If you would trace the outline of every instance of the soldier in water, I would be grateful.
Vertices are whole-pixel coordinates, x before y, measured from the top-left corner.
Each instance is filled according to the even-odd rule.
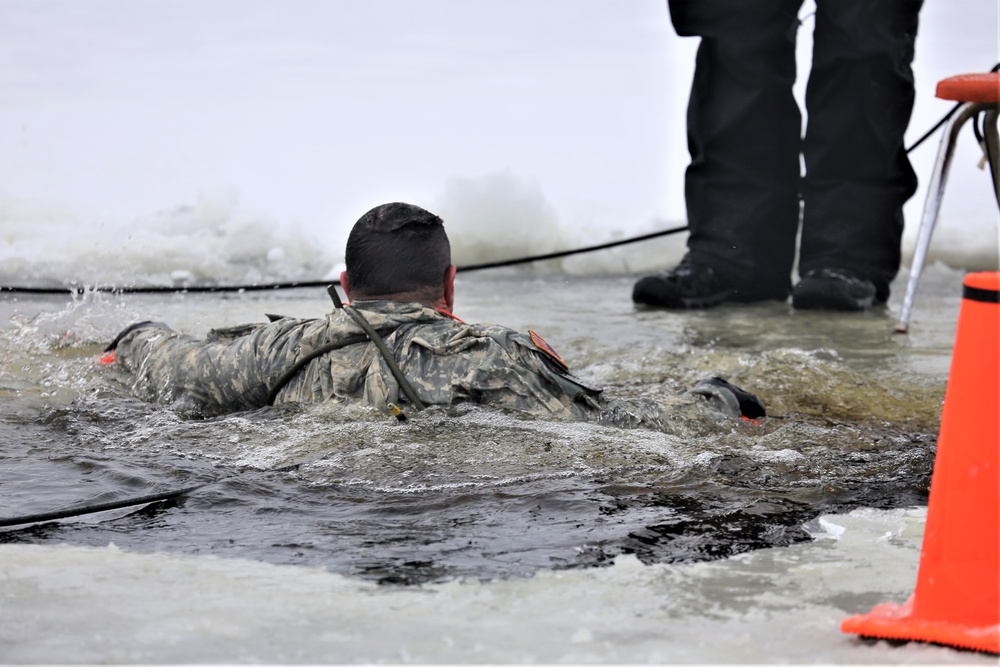
[[[456,268],[451,262],[450,245],[441,218],[421,208],[403,203],[388,203],[369,210],[354,225],[347,242],[341,285],[351,304],[344,306],[331,288],[336,308],[321,319],[277,318],[272,322],[212,331],[204,341],[182,334],[160,323],[144,322],[130,326],[108,347],[106,361],[130,373],[154,400],[183,405],[204,415],[248,410],[274,404],[330,402],[363,403],[401,417],[428,406],[468,402],[544,417],[593,420],[621,426],[660,426],[673,410],[695,411],[717,417],[763,417],[764,407],[756,397],[718,378],[708,378],[666,404],[646,399],[614,400],[570,373],[567,365],[536,332],[521,333],[499,325],[465,323],[452,314]]]

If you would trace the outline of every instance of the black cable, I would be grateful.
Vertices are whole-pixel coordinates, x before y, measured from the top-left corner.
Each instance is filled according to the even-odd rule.
[[[369,338],[367,334],[359,334],[347,337],[339,341],[320,347],[301,358],[282,375],[269,390],[266,405],[271,406],[281,389],[285,387],[292,378],[315,358],[353,344],[368,342]],[[390,331],[381,333],[387,336]]]
[[[43,513],[5,518],[0,518],[0,527],[7,527],[54,520],[123,508],[178,498],[215,482],[206,483],[182,489],[139,497]]]
[[[193,486],[139,497],[88,505],[42,513],[12,517],[0,517],[0,527],[8,527],[55,520],[72,517],[176,499],[180,498],[200,489],[234,478],[239,475],[234,474]],[[304,463],[300,462],[266,471],[270,472],[289,472],[297,469]]]
[[[302,281],[262,284],[228,286],[224,285],[210,286],[188,286],[182,287],[160,286],[134,287],[106,287],[96,286],[90,289],[84,286],[36,287],[0,286],[0,293],[7,292],[42,294],[60,294],[71,293],[82,294],[88,291],[119,294],[164,293],[201,293],[224,292],[259,291],[301,288],[324,287],[330,284],[330,279],[321,281]]]
[[[947,122],[964,104],[963,102],[957,102],[939,121],[909,147],[905,149],[907,154],[913,151],[923,143]]]
[[[227,286],[223,285],[175,287],[165,286],[133,287],[94,287],[89,291],[123,294],[162,293],[203,293],[257,291],[303,288],[325,287],[333,283],[339,285],[339,281],[322,280],[320,281],[298,281],[262,284]],[[570,256],[610,248],[683,232],[690,230],[687,225],[611,242],[569,250],[498,261],[462,266],[458,267],[458,271],[464,272],[503,267]],[[0,293],[58,294],[73,293],[81,294],[89,290],[85,287],[67,286],[53,288],[9,286],[0,286]],[[934,125],[910,146],[904,150],[909,154],[922,144],[948,121],[964,103],[959,102]],[[989,72],[1000,71],[999,62]],[[979,138],[979,128],[974,130]]]
[[[363,315],[355,308],[351,306],[344,306],[345,312],[364,330],[368,337],[378,350],[409,401],[418,410],[423,410],[427,408],[420,399],[411,384],[402,372],[395,360],[394,355],[381,337]]]
[[[992,183],[994,194],[999,207],[1000,205],[1000,188],[998,188],[998,176],[1000,176],[1000,166],[997,161],[1000,157],[993,154],[991,143],[988,138],[986,126],[986,113],[980,113],[983,127],[981,133],[984,137],[981,142],[988,165],[988,169]],[[977,119],[973,119],[974,126]]]
[[[924,142],[947,122],[965,103],[963,102],[957,102],[948,113],[944,116],[931,128],[926,132],[908,148],[906,148],[906,153],[909,153],[915,149]],[[1000,63],[998,63],[990,69],[991,74],[1000,71]],[[978,129],[973,130],[977,136],[977,141],[981,141],[979,134]]]
[[[980,112],[977,116],[972,119],[971,127],[977,143],[978,145],[983,146],[984,144],[985,122],[983,119],[983,114]],[[983,124],[983,130],[980,129],[980,124]]]
[[[512,260],[489,262],[458,267],[458,271],[463,272],[502,267],[523,263],[552,259],[599,250],[651,239],[682,232],[688,230],[689,226],[683,226],[612,242],[579,248],[574,250],[560,251],[544,254],[529,256]]]
[[[264,284],[225,286],[196,286],[178,287],[160,286],[138,287],[96,287],[92,288],[69,286],[51,288],[37,287],[0,286],[0,293],[60,294],[71,293],[81,294],[87,291],[121,294],[160,293],[201,293],[258,291],[303,288],[326,287],[332,283],[339,285],[339,281],[324,280],[320,281],[300,281]],[[687,231],[687,225],[606,243],[574,249],[493,262],[461,266],[456,269],[460,272],[466,272],[521,264],[563,257],[605,249]]]

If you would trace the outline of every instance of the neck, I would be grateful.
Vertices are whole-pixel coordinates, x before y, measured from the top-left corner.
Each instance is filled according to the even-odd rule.
[[[379,301],[406,302],[416,302],[440,311],[450,312],[451,308],[447,300],[443,295],[435,299],[429,299],[424,295],[417,293],[411,292],[385,295],[351,294],[351,301]]]

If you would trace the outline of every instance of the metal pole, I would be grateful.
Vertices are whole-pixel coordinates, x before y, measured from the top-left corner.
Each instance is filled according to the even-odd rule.
[[[939,212],[959,130],[971,118],[982,111],[997,109],[995,104],[970,103],[963,106],[947,125],[941,140],[924,207],[908,281],[901,314],[895,328],[895,333],[907,333],[916,291]]]

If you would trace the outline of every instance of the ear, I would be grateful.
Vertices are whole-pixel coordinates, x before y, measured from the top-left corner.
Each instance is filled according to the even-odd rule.
[[[340,273],[340,284],[348,301],[350,301],[350,295],[348,282],[346,270]]]
[[[457,267],[454,265],[449,265],[445,272],[444,281],[444,298],[449,312],[453,311],[455,293],[454,284],[457,271]]]

